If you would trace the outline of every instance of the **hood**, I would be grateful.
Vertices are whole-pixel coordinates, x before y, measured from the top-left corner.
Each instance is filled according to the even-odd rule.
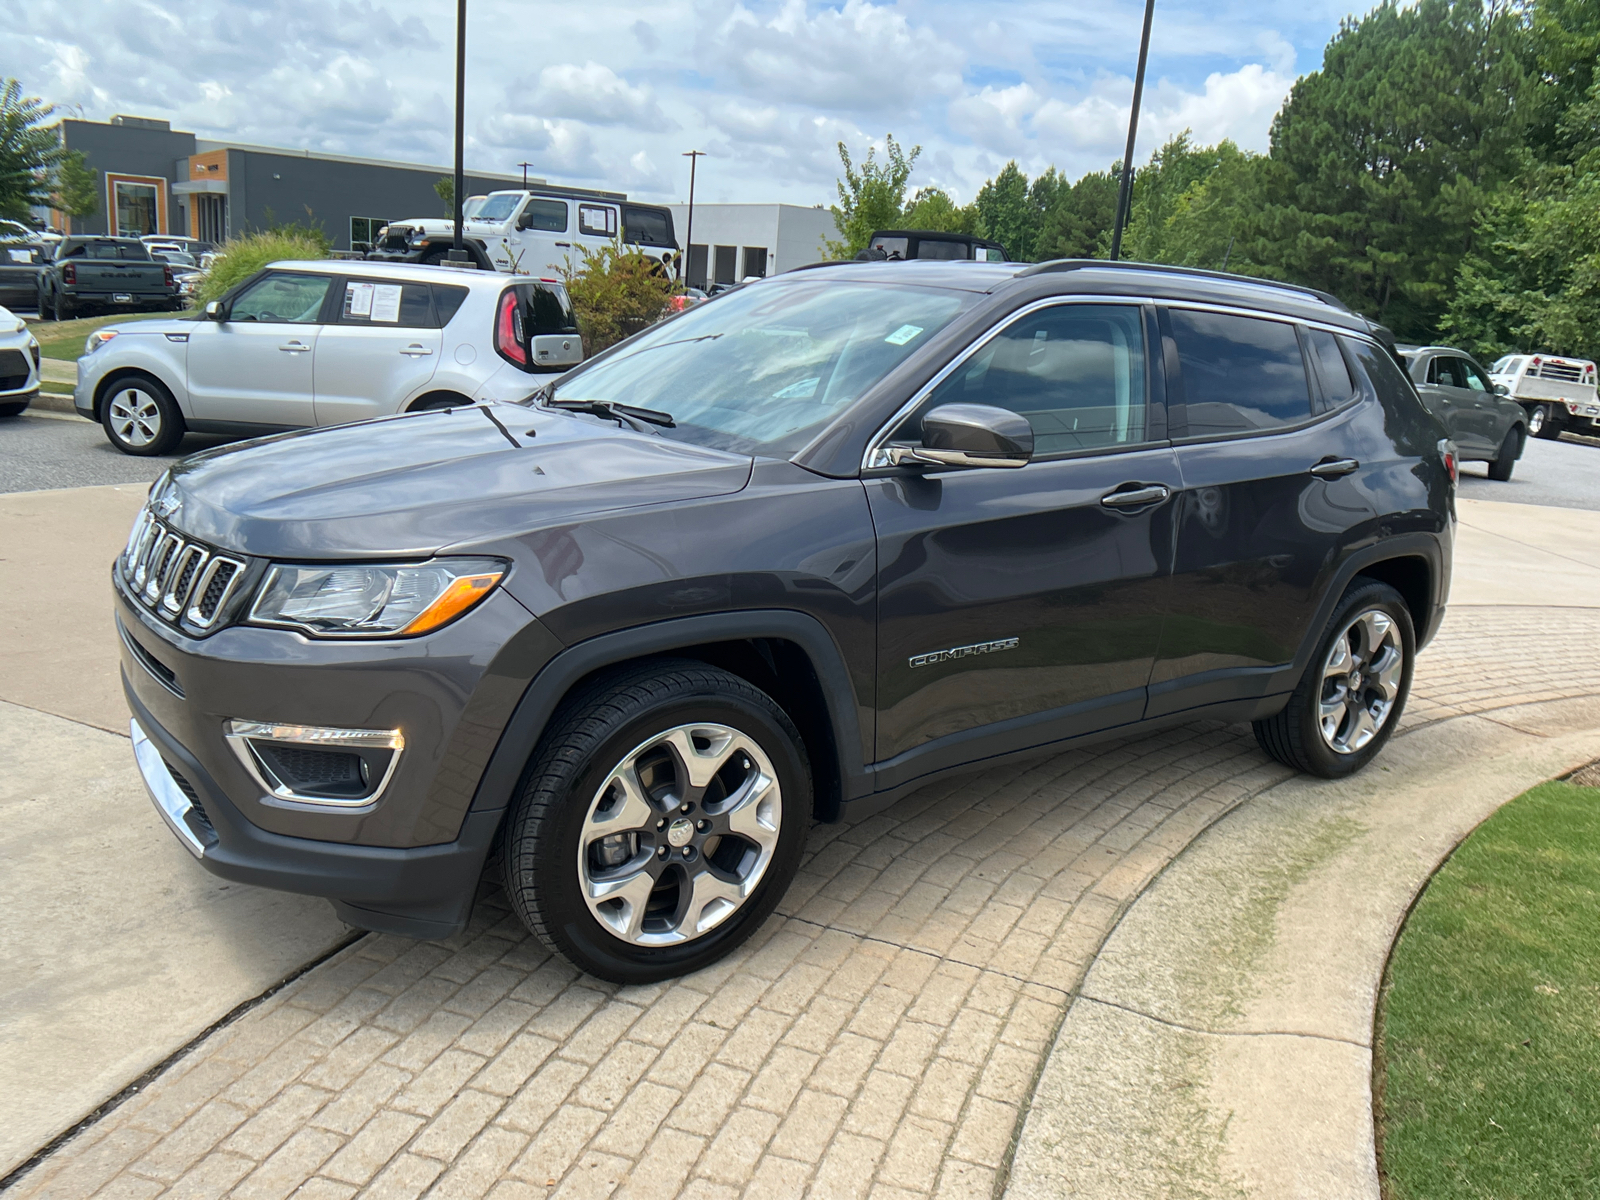
[[[193,317],[152,319],[115,323],[100,327],[101,331],[113,331],[120,336],[139,334],[158,335],[172,333],[190,334],[199,318]],[[180,268],[174,268],[175,272]]]
[[[511,404],[494,404],[415,414],[283,435],[204,452],[176,463],[158,494],[174,527],[222,548],[260,557],[315,559],[428,556],[453,545],[482,543],[602,511],[738,492],[749,480],[753,459],[606,425],[592,419]]]

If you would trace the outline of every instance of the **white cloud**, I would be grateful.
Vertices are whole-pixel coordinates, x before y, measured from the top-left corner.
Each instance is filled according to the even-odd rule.
[[[541,115],[570,118],[597,125],[625,125],[640,129],[656,130],[676,128],[676,124],[663,111],[648,86],[630,84],[608,67],[591,60],[582,65],[560,64],[547,67],[540,72],[538,85],[531,98],[525,98],[517,87],[511,90],[509,100],[516,107],[526,104]]]
[[[1199,143],[1210,144],[1228,137],[1247,149],[1266,151],[1271,120],[1293,85],[1293,79],[1253,62],[1231,73],[1213,73],[1206,78],[1203,93],[1188,92],[1163,81],[1157,89],[1147,122],[1142,118],[1139,161],[1147,157],[1149,148],[1188,128]]]

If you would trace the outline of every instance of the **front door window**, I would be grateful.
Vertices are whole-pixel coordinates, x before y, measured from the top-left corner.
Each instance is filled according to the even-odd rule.
[[[317,323],[330,281],[328,276],[275,273],[267,276],[248,287],[235,298],[228,313],[229,320],[308,324]]]

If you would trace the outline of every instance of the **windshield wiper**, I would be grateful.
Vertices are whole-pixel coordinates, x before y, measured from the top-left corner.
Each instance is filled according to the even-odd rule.
[[[669,428],[675,427],[674,417],[667,412],[610,401],[569,399],[547,397],[542,402],[548,407],[588,413],[602,417],[619,420],[642,432],[649,430],[640,428],[640,423]]]

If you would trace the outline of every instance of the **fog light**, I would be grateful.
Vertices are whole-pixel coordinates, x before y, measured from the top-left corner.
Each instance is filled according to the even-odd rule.
[[[392,776],[405,743],[400,730],[368,730],[231,720],[225,723],[226,739],[246,770],[271,798],[291,803],[340,808],[366,807],[378,801]]]

